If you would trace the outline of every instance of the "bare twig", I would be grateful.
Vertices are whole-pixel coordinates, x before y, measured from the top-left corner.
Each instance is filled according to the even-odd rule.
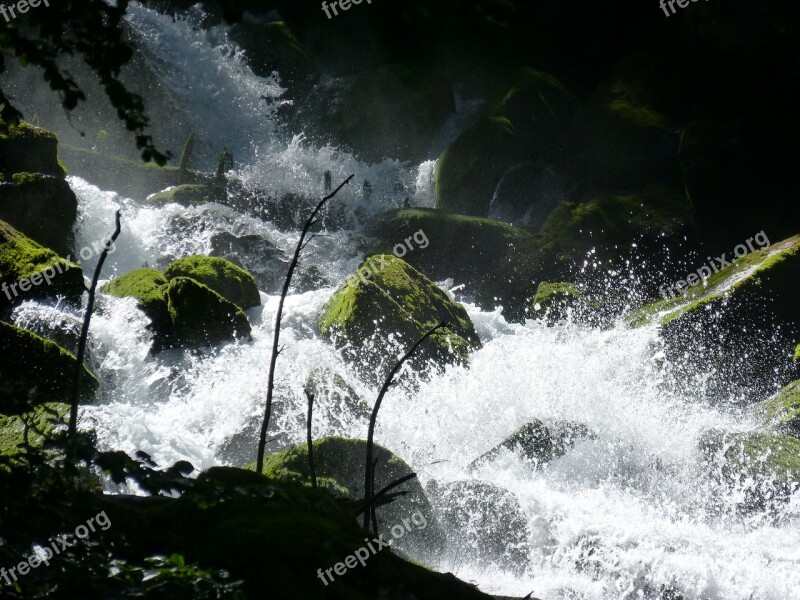
[[[364,486],[365,490],[365,497],[364,501],[366,505],[370,505],[372,498],[372,481],[371,470],[374,441],[374,432],[379,409],[385,395],[392,384],[395,376],[404,363],[411,357],[423,342],[435,332],[440,329],[446,327],[446,323],[442,322],[428,330],[408,351],[395,365],[387,377],[379,393],[370,418],[366,451],[365,482]],[[364,529],[369,529],[370,515],[369,511],[365,511],[364,516],[363,525]]]
[[[307,441],[309,465],[309,471],[313,488],[317,489],[317,482],[313,452],[312,427],[314,395],[307,389],[304,389],[308,402],[307,425]]]
[[[318,214],[328,200],[332,198],[347,184],[354,178],[353,174],[346,179],[333,191],[322,199],[311,214],[304,225],[296,249],[289,267],[280,298],[275,320],[273,348],[268,376],[267,395],[264,418],[262,424],[259,440],[256,467],[257,473],[262,473],[267,433],[271,416],[274,387],[274,381],[276,365],[279,352],[281,322],[285,300],[289,290],[292,278],[298,262],[305,238]]]
[[[76,365],[73,383],[73,392],[68,429],[68,436],[71,441],[76,434],[79,402],[80,398],[80,385],[82,373],[84,366],[84,359],[90,324],[94,306],[97,286],[102,269],[110,249],[120,234],[121,230],[121,209],[117,209],[115,216],[115,229],[109,240],[105,244],[97,264],[88,293],[88,301],[80,336],[76,356]]]
[[[393,489],[414,478],[417,477],[416,473],[411,473],[389,484],[383,488],[376,494],[375,494],[371,500],[371,505],[374,506]],[[369,507],[362,503],[353,515],[357,516]],[[406,495],[405,491],[397,493],[399,495]]]

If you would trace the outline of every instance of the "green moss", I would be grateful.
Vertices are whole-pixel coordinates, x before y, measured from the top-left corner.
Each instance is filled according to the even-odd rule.
[[[795,350],[794,355],[794,361],[800,361],[800,345],[799,343]]]
[[[800,236],[795,236],[769,247],[752,252],[734,261],[729,265],[712,274],[704,284],[688,287],[685,294],[657,301],[639,309],[629,316],[628,323],[635,328],[654,321],[663,326],[673,322],[687,315],[738,294],[747,294],[755,287],[759,287],[774,274],[779,279],[788,279],[788,282],[777,282],[783,287],[795,285],[791,279],[800,262],[800,257],[796,256],[800,247]],[[788,274],[780,275],[785,266]]]
[[[175,277],[170,282],[166,292],[167,303],[175,334],[181,342],[193,346],[215,344],[236,338],[249,337],[251,332],[251,326],[242,310],[206,286],[192,279],[185,277]]]
[[[171,326],[171,320],[167,305],[166,292],[168,281],[161,273],[153,269],[143,269],[130,272],[111,281],[102,288],[102,292],[113,296],[122,298],[131,297],[136,299],[139,307],[150,318],[153,328],[158,331],[168,331]]]
[[[0,284],[7,286],[8,292],[0,293],[0,307],[7,304],[14,304],[23,300],[61,295],[74,302],[78,302],[84,290],[84,281],[80,266],[61,258],[53,251],[41,246],[6,223],[0,220]],[[24,291],[19,287],[18,282],[32,279],[29,291]],[[49,268],[54,272],[49,284],[40,274]],[[15,285],[16,297],[10,288]],[[33,281],[39,281],[39,285],[33,285]]]
[[[800,381],[796,381],[781,389],[774,397],[754,405],[751,409],[755,417],[764,423],[764,425],[775,431],[800,437]]]
[[[438,331],[420,347],[418,356],[423,362],[431,358],[442,364],[450,362],[466,362],[470,351],[481,346],[472,323],[463,307],[451,301],[445,293],[418,271],[393,255],[378,255],[368,258],[358,272],[371,274],[363,280],[356,275],[350,277],[325,305],[318,318],[318,324],[323,335],[336,338],[340,344],[345,339],[356,348],[361,348],[377,330],[384,339],[393,334],[399,337],[405,347],[409,347],[429,329],[441,321],[448,323],[448,329]],[[388,346],[383,340],[376,349],[379,353]],[[392,351],[383,358],[390,360],[395,357]]]
[[[0,346],[11,350],[4,355],[0,368],[0,414],[11,415],[18,414],[35,405],[50,402],[67,402],[71,400],[73,379],[76,366],[75,356],[55,343],[27,330],[22,329],[8,323],[0,321]],[[81,395],[84,402],[91,400],[100,382],[84,365],[84,371],[81,381]]]
[[[35,138],[52,140],[56,141],[57,137],[55,133],[49,131],[22,121],[15,125],[9,125],[0,119],[0,139],[5,139],[24,138],[31,139]]]
[[[19,452],[19,447],[26,439],[25,432],[27,423],[27,442],[33,446],[40,445],[45,436],[49,435],[58,424],[64,421],[70,410],[70,405],[63,403],[47,403],[36,407],[24,416],[12,416],[0,415],[0,455],[11,455]]]
[[[535,295],[532,300],[532,313],[535,315],[545,315],[551,320],[556,320],[564,317],[568,309],[575,308],[583,297],[582,292],[573,284],[565,282],[559,282],[553,283],[545,282],[541,282],[538,287]]]
[[[754,434],[739,434],[731,435],[728,440],[731,444],[725,453],[725,457],[731,466],[754,477],[774,477],[779,484],[790,486],[800,481],[800,439],[788,435],[776,433],[758,433]]]
[[[42,180],[44,176],[39,173],[35,173],[17,172],[12,177],[12,183],[19,185],[23,185],[37,182]]]
[[[246,309],[260,305],[260,295],[254,277],[247,271],[222,258],[195,255],[175,260],[165,271],[165,277],[169,280],[179,277],[189,277],[199,282],[213,290],[227,300],[241,308]]]

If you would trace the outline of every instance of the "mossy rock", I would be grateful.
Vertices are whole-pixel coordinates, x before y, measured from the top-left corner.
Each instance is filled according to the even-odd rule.
[[[74,193],[62,175],[55,176],[47,174],[24,172],[18,172],[12,177],[10,182],[0,183],[0,219],[4,220],[39,243],[62,254],[67,253],[72,240],[72,229],[77,217],[78,202]]]
[[[448,324],[447,328],[436,332],[421,345],[411,364],[423,371],[431,359],[438,365],[467,362],[471,351],[480,347],[480,342],[470,319],[463,307],[451,301],[447,295],[421,273],[404,261],[392,255],[377,255],[367,259],[358,271],[364,278],[354,274],[337,290],[324,306],[317,320],[321,333],[341,346],[346,344],[362,355],[364,346],[373,347],[382,371],[388,373],[398,358],[397,350],[405,351],[429,329],[442,321]],[[401,346],[392,350],[391,337]],[[375,374],[375,370],[367,368],[365,372]]]
[[[76,361],[75,356],[55,343],[27,330],[19,328],[11,324],[0,321],[0,346],[4,357],[0,365],[0,387],[2,402],[0,406],[0,414],[9,415],[20,414],[39,404],[50,402],[71,402]],[[91,401],[99,385],[97,378],[85,366],[81,381],[80,395],[83,402]]]
[[[516,454],[523,460],[538,468],[554,460],[563,456],[580,440],[595,437],[584,424],[565,421],[558,421],[546,424],[537,419],[521,428],[502,442],[470,463],[469,470],[475,470],[492,461],[504,450]]]
[[[472,216],[487,217],[496,185],[505,171],[516,162],[512,151],[515,141],[513,124],[505,117],[497,116],[484,119],[467,130],[441,154],[434,169],[436,208]]]
[[[227,198],[225,186],[204,184],[183,184],[170,187],[162,191],[147,197],[147,204],[158,206],[164,206],[171,203],[176,203],[186,207],[191,206],[201,205],[209,203],[224,203]]]
[[[5,222],[0,221],[0,288],[0,308],[15,305],[27,299],[38,299],[61,296],[74,303],[78,303],[85,289],[82,271],[79,265],[63,259],[54,252],[40,245]],[[42,272],[47,270],[53,271],[49,285]],[[18,284],[23,281],[28,282],[23,284],[27,291]],[[16,286],[12,291],[11,286]]]
[[[407,208],[381,213],[371,218],[365,225],[365,232],[379,242],[373,247],[372,252],[392,253],[397,248],[397,253],[406,252],[403,259],[432,279],[438,281],[452,278],[456,284],[466,284],[468,291],[473,291],[481,280],[495,271],[497,263],[515,252],[517,248],[531,242],[534,238],[528,230],[512,226],[497,220],[468,216],[452,212],[426,208]],[[428,245],[424,249],[414,238],[416,233],[418,241],[428,239]],[[413,250],[401,249],[407,239]]]
[[[365,565],[339,576],[331,570],[361,547],[367,548],[367,533],[358,526],[351,512],[325,493],[290,481],[278,481],[247,471],[225,467],[215,467],[199,475],[195,491],[177,498],[158,498],[106,497],[107,514],[115,526],[109,532],[116,532],[128,554],[140,558],[177,552],[184,556],[187,562],[229,571],[233,580],[243,580],[245,598],[281,598],[370,600],[384,596],[402,600],[433,600],[441,598],[457,598],[465,600],[491,600],[489,596],[448,574],[444,575],[403,559],[389,548],[370,553]],[[332,572],[334,582],[320,580],[319,572]],[[392,539],[384,529],[384,540]]]
[[[208,287],[192,279],[185,277],[176,277],[170,281],[166,291],[167,303],[175,334],[179,340],[191,346],[212,345],[238,338],[249,338],[251,331],[250,323],[242,310]]]
[[[156,331],[168,334],[171,328],[171,319],[167,305],[166,292],[169,283],[162,273],[153,269],[140,269],[125,274],[112,280],[101,289],[102,292],[120,298],[135,298],[139,307],[151,321],[151,328]]]
[[[180,277],[188,277],[210,288],[230,302],[245,310],[261,304],[260,295],[254,278],[250,273],[230,262],[221,258],[197,255],[192,255],[175,261],[166,268],[164,275],[168,281]]]
[[[800,361],[800,343],[795,349],[793,358],[795,362],[796,362]]]
[[[723,483],[743,492],[740,501],[744,510],[764,510],[767,505],[775,506],[789,499],[800,486],[800,439],[792,436],[771,431],[762,431],[743,433],[729,433],[711,429],[702,436],[700,444],[701,449],[709,459],[709,465],[713,467],[712,475]]]
[[[27,443],[34,447],[39,446],[58,424],[62,423],[69,414],[70,406],[65,403],[46,403],[37,406],[24,415],[18,415],[8,416],[0,414],[0,455],[13,455],[19,453],[21,445]]]
[[[143,269],[128,273],[109,282],[102,291],[114,296],[135,298],[139,307],[151,320],[150,326],[155,335],[155,350],[176,346],[196,347],[220,343],[242,337],[249,337],[251,330],[249,322],[241,309],[198,281],[185,277],[175,277],[169,282],[163,274],[151,269]]]
[[[313,441],[315,469],[316,474],[334,495],[344,493],[346,499],[355,507],[362,505],[364,497],[364,478],[366,455],[366,441],[334,437],[328,437]],[[425,533],[427,541],[407,539],[401,547],[408,550],[415,548],[420,551],[428,551],[442,543],[442,532],[439,528],[429,501],[419,481],[415,477],[394,490],[407,492],[390,503],[377,509],[380,530],[384,531],[415,512],[420,511],[429,523]],[[307,484],[310,480],[307,444],[303,444],[265,458],[264,474],[271,479],[303,482]],[[373,449],[373,460],[377,460],[375,475],[375,492],[413,472],[408,464],[388,450],[376,444]],[[244,468],[255,469],[252,464]]]
[[[10,178],[12,174],[23,172],[40,173],[63,177],[63,172],[59,169],[57,152],[58,144],[57,136],[53,133],[44,129],[22,122],[16,125],[10,125],[0,120],[0,171]]]
[[[530,316],[530,299],[535,295],[539,282],[571,279],[584,262],[588,253],[593,251],[592,259],[607,268],[624,268],[634,248],[639,258],[660,252],[665,244],[678,246],[685,243],[686,238],[693,239],[691,208],[683,197],[657,185],[639,192],[611,194],[588,195],[583,202],[562,202],[548,217],[537,233],[515,245],[515,251],[496,264],[494,270],[480,284],[476,297],[479,306],[489,311],[502,303],[504,316],[510,320],[521,321]],[[587,281],[594,274],[586,275]]]
[[[584,295],[574,284],[566,282],[541,282],[532,301],[531,315],[544,317],[550,322],[562,320],[570,313],[579,308]]]
[[[648,304],[634,312],[628,319],[629,325],[636,327],[655,322],[663,326],[678,322],[693,315],[700,315],[713,311],[733,298],[746,299],[752,295],[751,301],[755,302],[758,297],[777,297],[788,309],[788,318],[800,300],[796,283],[800,278],[800,234],[767,247],[749,252],[747,246],[742,245],[747,253],[726,266],[713,273],[704,281],[700,281],[700,276],[694,278],[700,282],[692,286],[688,285],[688,279],[679,287],[686,292]],[[726,261],[734,257],[726,256]]]
[[[795,381],[784,387],[773,397],[754,405],[751,410],[755,417],[764,423],[764,425],[772,430],[800,438],[800,381]]]

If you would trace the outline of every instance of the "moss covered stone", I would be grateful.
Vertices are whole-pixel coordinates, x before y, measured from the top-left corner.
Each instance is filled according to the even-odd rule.
[[[449,574],[440,574],[401,558],[389,547],[371,554],[366,566],[340,576],[333,573],[334,581],[326,586],[318,577],[318,569],[331,569],[363,546],[367,533],[358,526],[349,506],[343,506],[321,490],[314,490],[290,481],[278,481],[244,470],[216,466],[199,475],[195,491],[177,498],[154,498],[106,497],[107,513],[115,526],[108,531],[123,538],[126,552],[141,558],[178,552],[189,562],[227,570],[234,580],[243,580],[246,598],[279,598],[371,600],[385,596],[402,600],[437,600],[441,598],[457,598],[465,600],[491,600],[489,596]]]
[[[171,319],[167,305],[166,292],[168,281],[159,271],[152,269],[140,269],[118,277],[111,281],[102,288],[103,293],[122,298],[130,297],[136,299],[139,307],[150,319],[152,328],[157,331],[168,332],[171,326]]]
[[[9,416],[0,414],[0,455],[12,455],[20,452],[20,445],[26,443],[32,446],[39,446],[47,435],[51,433],[57,424],[61,423],[69,413],[71,407],[65,403],[45,403],[37,406],[24,415],[15,415]]]
[[[325,305],[318,317],[318,324],[323,335],[332,338],[340,345],[345,344],[363,354],[363,347],[369,344],[382,362],[383,370],[388,371],[398,357],[398,348],[404,352],[429,329],[443,320],[449,325],[447,329],[437,331],[420,347],[413,363],[423,370],[429,359],[441,364],[466,362],[470,352],[481,345],[471,321],[463,307],[450,300],[446,294],[421,273],[394,255],[377,255],[367,259],[358,272],[363,276],[353,275],[339,288]],[[395,348],[390,342],[390,338],[395,339]]]
[[[583,296],[582,292],[573,284],[566,282],[541,282],[538,287],[535,295],[532,300],[532,314],[536,316],[543,316],[552,321],[563,319],[569,311],[578,307]]]
[[[434,175],[435,183],[436,208],[479,217],[487,217],[495,188],[502,175],[514,162],[511,151],[514,141],[514,127],[507,118],[500,116],[487,118],[468,129],[442,153],[436,164]]]
[[[58,159],[57,154],[58,140],[56,134],[21,121],[18,125],[8,125],[0,119],[0,169],[8,178],[15,173],[26,172],[33,172],[49,174],[55,176],[62,175],[58,166]]]
[[[751,409],[755,417],[761,421],[768,427],[773,430],[800,438],[800,381],[796,381],[784,387],[774,397],[754,405]]]
[[[158,206],[162,206],[172,203],[176,203],[186,207],[211,203],[224,203],[227,198],[226,187],[219,185],[197,184],[184,184],[171,187],[152,195],[147,198],[147,204]]]
[[[627,321],[633,326],[641,326],[651,322],[668,325],[694,315],[710,312],[734,298],[755,303],[759,297],[777,297],[785,307],[796,307],[800,299],[797,283],[800,278],[800,236],[795,236],[766,248],[749,253],[711,275],[705,282],[691,287],[683,286],[686,293],[651,303],[634,312]]]
[[[81,268],[76,264],[63,259],[54,252],[41,246],[5,222],[0,221],[0,308],[16,304],[25,300],[61,296],[72,302],[78,302],[84,290],[84,281]],[[50,281],[44,278],[45,270]]]
[[[170,281],[166,291],[166,298],[175,336],[183,343],[190,346],[211,345],[237,338],[245,338],[250,336],[251,328],[249,321],[241,309],[224,298],[208,287],[192,279],[185,277],[176,277]]]
[[[227,300],[243,309],[261,305],[260,296],[254,277],[248,272],[225,259],[214,257],[194,255],[174,261],[165,271],[164,275],[169,281],[178,277],[188,277],[203,284],[213,290]]]
[[[4,359],[0,363],[0,414],[13,415],[22,413],[34,406],[48,402],[67,402],[71,401],[76,361],[75,356],[55,343],[29,331],[5,322],[0,321],[0,347]],[[81,395],[84,402],[90,401],[99,385],[97,378],[84,366],[84,371],[81,381]]]
[[[114,296],[135,298],[139,306],[151,320],[151,326],[156,338],[156,349],[167,347],[185,345],[193,347],[223,342],[239,337],[248,337],[251,330],[249,322],[241,309],[198,281],[185,277],[175,276],[171,281],[153,268],[134,271],[113,280],[103,288],[103,292]]]

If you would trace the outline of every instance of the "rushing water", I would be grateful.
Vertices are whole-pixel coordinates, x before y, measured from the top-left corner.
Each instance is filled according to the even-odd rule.
[[[716,600],[774,600],[800,598],[800,498],[772,507],[769,514],[739,512],[740,490],[717,487],[697,443],[708,428],[747,431],[756,426],[743,416],[704,399],[702,372],[696,375],[697,385],[673,386],[661,339],[654,328],[596,330],[570,323],[549,327],[542,323],[508,324],[498,312],[485,312],[465,304],[484,344],[467,367],[452,367],[411,389],[399,387],[388,393],[379,421],[376,439],[410,463],[424,485],[475,479],[491,483],[515,495],[525,521],[527,548],[515,566],[501,560],[476,563],[452,547],[432,566],[453,572],[488,592],[553,599],[671,598],[669,588],[693,598]],[[337,285],[359,264],[359,221],[367,213],[399,205],[408,195],[416,206],[431,204],[431,161],[414,167],[391,161],[368,166],[333,148],[314,148],[297,132],[281,131],[258,99],[263,95],[279,98],[280,82],[254,77],[221,28],[207,32],[134,5],[129,20],[164,87],[158,93],[175,96],[175,118],[195,124],[207,144],[234,147],[239,164],[236,174],[247,184],[276,194],[289,191],[318,195],[322,172],[332,170],[335,179],[354,173],[374,184],[373,202],[363,203],[357,186],[344,190],[338,201],[353,215],[352,228],[315,239],[307,251],[329,285],[288,297],[282,338],[287,348],[278,363],[278,414],[272,426],[287,442],[304,440],[302,387],[309,372],[318,366],[348,374],[347,364],[314,327],[316,316]],[[198,354],[171,350],[152,357],[145,319],[133,301],[102,297],[92,325],[90,361],[104,383],[101,402],[82,411],[82,424],[96,429],[102,445],[130,452],[143,449],[162,465],[185,459],[202,469],[222,462],[218,450],[262,413],[277,297],[262,294],[262,306],[249,311],[254,339]],[[124,209],[123,232],[104,270],[107,277],[145,266],[163,267],[172,257],[209,252],[213,233],[257,234],[290,252],[298,235],[222,206],[151,208],[71,176],[70,183],[81,200],[75,247],[87,246],[109,233],[115,208]],[[560,458],[538,468],[507,452],[472,472],[468,463],[533,419],[580,422],[592,432]],[[367,424],[359,419],[341,421],[337,407],[319,407],[314,436],[337,434],[364,438]],[[27,304],[17,310],[16,319],[45,318],[49,310]],[[350,376],[358,394],[371,401],[376,391]],[[478,537],[497,534],[479,529]]]

